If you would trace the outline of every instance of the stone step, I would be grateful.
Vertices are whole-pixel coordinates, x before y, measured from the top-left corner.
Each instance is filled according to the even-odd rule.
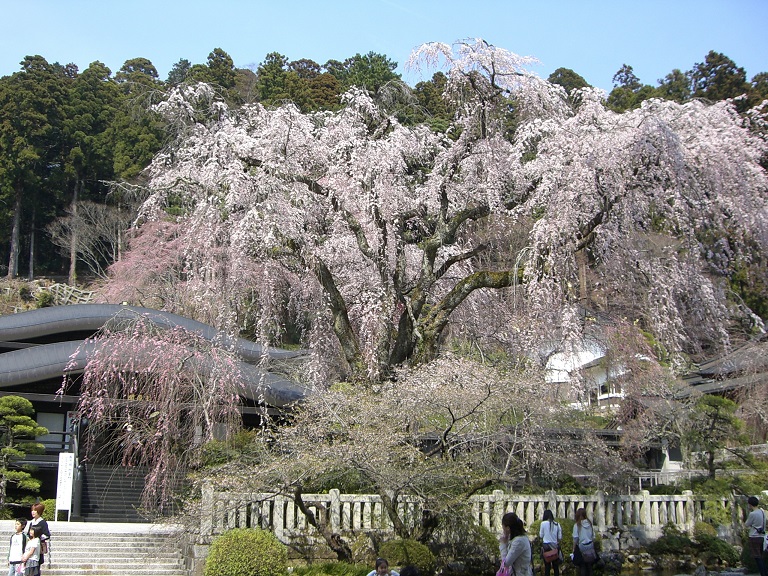
[[[51,576],[188,576],[178,536],[173,529],[151,524],[114,524],[51,522],[51,549],[41,573]],[[0,521],[0,534],[11,534],[13,530],[13,521]],[[7,558],[9,539],[0,537],[0,558]]]

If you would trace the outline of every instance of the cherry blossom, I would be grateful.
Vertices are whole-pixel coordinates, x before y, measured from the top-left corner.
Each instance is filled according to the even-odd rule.
[[[683,367],[687,357],[709,347],[728,346],[730,326],[736,316],[748,319],[754,331],[764,329],[758,318],[729,304],[725,278],[734,259],[747,256],[751,245],[766,249],[766,173],[760,162],[767,150],[754,119],[747,123],[730,102],[680,104],[650,99],[637,109],[619,115],[605,108],[601,91],[585,88],[572,99],[528,69],[536,62],[477,39],[449,45],[434,43],[416,49],[409,65],[447,68],[446,97],[456,103],[457,116],[445,135],[421,126],[406,126],[384,112],[367,92],[354,88],[345,94],[340,111],[303,114],[290,102],[274,109],[255,104],[229,110],[223,102],[200,104],[205,88],[174,90],[157,109],[177,120],[179,138],[151,164],[151,192],[138,223],[165,220],[170,210],[180,215],[184,289],[200,314],[223,327],[253,326],[258,337],[270,342],[284,337],[287,322],[303,326],[304,344],[315,351],[314,378],[324,385],[338,377],[377,380],[392,375],[395,366],[437,358],[448,335],[503,349],[510,355],[527,355],[553,341],[564,349],[585,336],[584,309],[612,316],[653,335],[673,365]]]

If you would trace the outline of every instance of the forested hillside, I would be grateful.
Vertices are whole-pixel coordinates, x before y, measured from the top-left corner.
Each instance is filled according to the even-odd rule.
[[[768,92],[765,72],[748,81],[743,70],[724,55],[712,51],[688,71],[674,70],[655,86],[641,83],[627,64],[614,77],[615,88],[605,99],[574,71],[560,68],[546,82],[527,70],[530,61],[482,42],[422,51],[411,63],[433,72],[431,80],[409,87],[402,83],[390,58],[373,52],[323,64],[270,52],[256,69],[237,69],[226,52],[216,47],[203,64],[180,60],[163,81],[148,58],[129,59],[115,74],[97,61],[84,70],[29,55],[15,74],[0,79],[0,236],[7,276],[63,275],[106,280],[102,298],[170,308],[221,325],[236,325],[258,337],[285,344],[308,344],[344,359],[333,370],[379,379],[409,358],[434,359],[446,334],[459,327],[520,352],[576,330],[585,309],[639,327],[662,362],[673,364],[751,336],[767,317],[765,229],[765,109],[758,106]],[[325,307],[330,315],[307,313]]]
[[[215,86],[218,95],[232,107],[253,103],[274,106],[291,101],[303,112],[340,109],[341,95],[353,85],[365,88],[405,125],[425,123],[436,130],[446,130],[455,111],[441,95],[448,80],[442,72],[410,88],[400,85],[395,63],[385,55],[372,52],[322,64],[306,59],[291,60],[280,53],[269,53],[256,69],[238,69],[225,51],[216,47],[203,64],[180,59],[163,81],[150,60],[141,56],[127,61],[116,73],[97,61],[83,71],[73,64],[50,63],[42,56],[27,56],[16,74],[0,78],[0,247],[5,257],[0,268],[11,277],[67,273],[74,282],[77,272],[89,276],[102,275],[106,267],[120,257],[123,231],[130,223],[136,203],[141,201],[142,191],[132,186],[143,183],[141,172],[170,138],[164,120],[149,108],[175,86],[201,81]],[[737,105],[742,112],[768,96],[768,74],[762,72],[748,81],[743,69],[724,55],[712,51],[688,71],[673,70],[655,86],[641,83],[628,64],[616,73],[607,106],[619,112],[639,106],[642,101],[655,97],[683,102],[698,98],[714,101],[746,95]],[[588,85],[577,71],[559,68],[548,79],[570,92]],[[75,270],[75,256],[80,260]]]

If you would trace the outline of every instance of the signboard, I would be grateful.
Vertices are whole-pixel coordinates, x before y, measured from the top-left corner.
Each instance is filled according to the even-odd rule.
[[[66,510],[71,513],[72,498],[74,474],[74,453],[68,452],[61,452],[59,456],[58,476],[56,498],[56,519],[58,519],[58,510]]]

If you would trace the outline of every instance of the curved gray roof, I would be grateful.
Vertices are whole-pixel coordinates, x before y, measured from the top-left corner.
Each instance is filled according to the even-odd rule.
[[[235,344],[237,354],[248,362],[260,362],[265,354],[271,359],[287,359],[300,357],[307,353],[300,351],[291,351],[275,348],[267,348],[242,338],[234,339],[211,326],[173,313],[140,307],[106,304],[77,304],[36,309],[15,314],[0,316],[0,341],[5,342],[23,341],[40,337],[73,332],[96,331],[106,325],[120,326],[120,322],[130,322],[141,316],[158,326],[168,328],[179,326],[196,333],[207,339],[225,345]]]
[[[75,374],[83,371],[89,353],[93,351],[94,343],[81,340],[70,340],[48,344],[17,346],[22,342],[48,336],[78,332],[94,332],[106,325],[119,327],[121,321],[127,323],[141,316],[160,327],[181,327],[194,332],[211,341],[225,346],[233,345],[241,361],[237,364],[245,385],[243,397],[281,407],[301,399],[306,395],[306,390],[295,382],[251,364],[266,359],[287,359],[301,357],[304,353],[264,347],[244,339],[226,336],[211,326],[174,314],[146,308],[103,304],[79,304],[38,309],[0,317],[0,342],[14,343],[19,349],[0,354],[0,389],[63,376],[65,372]]]

